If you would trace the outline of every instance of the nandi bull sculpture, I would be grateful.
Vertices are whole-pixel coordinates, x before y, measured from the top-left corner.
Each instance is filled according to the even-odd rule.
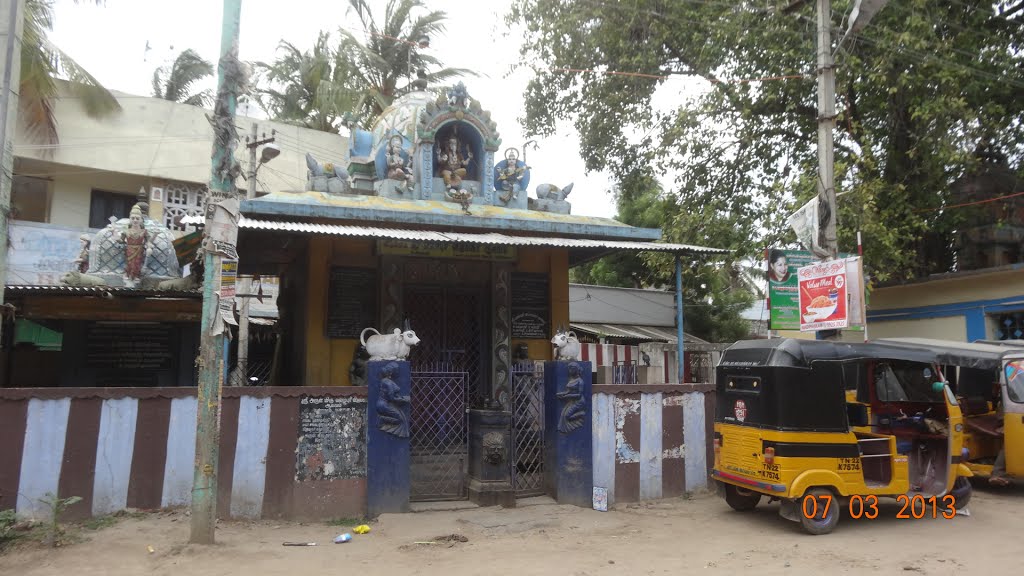
[[[407,319],[404,324],[404,331],[397,328],[390,334],[382,334],[372,327],[365,328],[360,334],[360,342],[370,356],[369,361],[388,360],[406,360],[411,351],[411,347],[416,345],[421,341],[412,329]],[[364,335],[371,330],[374,334],[367,339]]]
[[[567,360],[580,361],[581,348],[577,337],[573,331],[567,331],[560,325],[551,341],[556,347],[556,360]]]

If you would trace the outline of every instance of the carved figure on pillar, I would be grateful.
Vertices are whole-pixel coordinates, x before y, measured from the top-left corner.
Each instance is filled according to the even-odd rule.
[[[556,394],[556,398],[564,403],[558,425],[559,432],[567,434],[579,429],[583,425],[586,414],[586,401],[581,394],[583,385],[580,367],[575,361],[568,365],[568,380],[565,391]]]
[[[409,422],[404,408],[410,405],[410,397],[401,395],[400,387],[393,379],[398,370],[397,364],[389,363],[382,369],[379,394],[376,406],[380,430],[401,438],[409,437]]]
[[[124,275],[126,285],[133,286],[141,279],[142,273],[146,258],[152,253],[149,234],[143,224],[143,217],[140,206],[136,204],[131,210],[127,227],[121,234],[120,239],[125,251],[125,271]]]

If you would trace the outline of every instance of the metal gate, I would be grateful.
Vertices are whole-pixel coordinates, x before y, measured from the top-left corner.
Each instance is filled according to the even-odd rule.
[[[418,501],[463,499],[467,497],[468,453],[468,409],[481,392],[487,367],[482,351],[487,349],[484,327],[484,295],[479,291],[437,286],[405,286],[404,312],[422,342],[409,353],[412,367],[410,435],[411,461],[410,476],[411,500]]]
[[[420,365],[411,372],[410,465],[410,500],[417,501],[463,499],[466,495],[468,464],[468,449],[466,387],[467,372],[453,371],[450,364],[441,363],[430,366]]]
[[[512,485],[517,498],[544,494],[544,380],[542,364],[520,363],[512,366],[512,386],[509,408],[512,414],[511,438],[512,442]]]

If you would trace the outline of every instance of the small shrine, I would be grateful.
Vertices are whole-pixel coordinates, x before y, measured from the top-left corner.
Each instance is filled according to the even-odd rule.
[[[354,129],[350,141],[347,174],[331,163],[322,164],[307,153],[309,172],[307,190],[340,195],[377,196],[394,200],[450,201],[460,206],[470,215],[474,206],[493,206],[510,209],[571,214],[571,205],[566,199],[573,185],[561,186],[545,183],[535,187],[535,198],[527,195],[532,172],[526,161],[527,143],[520,149],[513,147],[501,148],[501,139],[490,113],[470,96],[464,84],[460,83],[446,93],[435,96],[427,92],[413,92],[399,99],[379,116],[369,130]]]
[[[202,282],[195,266],[188,277],[183,278],[174,243],[174,237],[164,224],[149,218],[147,203],[141,202],[133,206],[128,218],[117,219],[111,216],[110,224],[93,235],[84,234],[80,237],[82,245],[80,256],[74,261],[75,269],[68,272],[61,281],[65,284],[75,286],[104,286],[134,288],[148,290],[193,290]]]

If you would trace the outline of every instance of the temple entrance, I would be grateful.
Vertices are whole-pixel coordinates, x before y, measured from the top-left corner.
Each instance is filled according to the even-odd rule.
[[[403,310],[422,342],[410,353],[411,375],[411,443],[410,496],[413,501],[464,499],[467,495],[468,453],[467,409],[484,396],[485,387],[488,383],[486,355],[489,317],[486,313],[486,294],[483,290],[463,287],[405,285]]]

